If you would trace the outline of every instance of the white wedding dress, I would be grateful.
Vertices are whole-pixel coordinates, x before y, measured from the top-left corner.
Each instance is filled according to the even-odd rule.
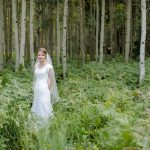
[[[39,66],[35,66],[35,77],[34,94],[34,99],[33,104],[31,109],[31,113],[32,112],[38,116],[44,119],[47,119],[51,117],[49,116],[53,116],[53,109],[52,107],[50,95],[50,91],[48,87],[48,72],[50,68],[51,70],[52,66],[51,64],[46,64],[44,67],[40,68],[37,67]]]

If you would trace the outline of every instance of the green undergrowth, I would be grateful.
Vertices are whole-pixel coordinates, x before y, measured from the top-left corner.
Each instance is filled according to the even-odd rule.
[[[150,129],[149,125],[150,119],[150,109],[149,111],[150,103],[150,59],[146,59],[146,75],[144,84],[139,89],[138,80],[138,62],[132,61],[128,64],[124,63],[121,59],[116,60],[106,61],[104,65],[93,62],[80,66],[75,62],[68,64],[67,80],[62,80],[61,68],[55,68],[57,79],[59,92],[61,99],[59,103],[53,105],[55,116],[51,119],[46,127],[41,129],[37,129],[33,121],[29,116],[33,98],[32,83],[32,73],[26,69],[15,73],[9,69],[4,69],[0,74],[0,149],[5,150],[18,150],[22,149],[27,150],[33,149],[48,150],[50,149],[55,150],[85,150],[83,149],[92,150],[109,150],[132,149],[146,149],[150,148]]]

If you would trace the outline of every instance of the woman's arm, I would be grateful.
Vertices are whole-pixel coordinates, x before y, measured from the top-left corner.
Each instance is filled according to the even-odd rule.
[[[48,74],[48,85],[49,91],[52,85],[51,80],[51,69],[49,69]]]
[[[35,70],[36,68],[34,66],[33,78],[32,87],[33,92],[34,90],[34,88],[36,79],[35,74]]]

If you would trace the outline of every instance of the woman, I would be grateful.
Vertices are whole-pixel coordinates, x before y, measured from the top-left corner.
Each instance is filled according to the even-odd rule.
[[[58,102],[59,98],[54,72],[51,59],[48,54],[46,50],[44,48],[40,48],[38,52],[37,60],[35,64],[35,68],[34,73],[35,77],[34,86],[34,99],[33,104],[31,110],[36,116],[45,120],[49,119],[52,115],[53,117],[53,112],[52,103]]]

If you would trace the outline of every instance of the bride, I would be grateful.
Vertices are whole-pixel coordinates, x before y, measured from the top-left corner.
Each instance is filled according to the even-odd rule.
[[[37,60],[35,64],[34,76],[34,99],[33,104],[31,110],[32,113],[41,118],[45,120],[49,119],[52,115],[53,117],[53,111],[52,104],[58,102],[59,100],[59,96],[56,83],[55,76],[51,59],[47,52],[44,48],[40,48],[38,52]]]

